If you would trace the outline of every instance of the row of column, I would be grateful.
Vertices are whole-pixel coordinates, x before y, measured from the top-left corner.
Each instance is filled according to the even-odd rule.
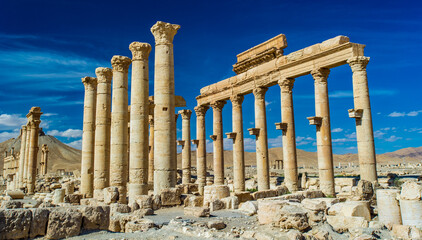
[[[354,109],[349,110],[349,115],[356,119],[356,130],[361,179],[372,181],[377,181],[375,152],[366,68],[369,58],[361,56],[351,58],[347,61],[353,72]],[[335,196],[332,145],[327,80],[330,70],[325,68],[318,68],[311,71],[315,84],[315,117],[309,117],[310,125],[316,125],[316,133],[320,186],[321,190],[327,195]],[[296,145],[292,91],[295,79],[290,78],[283,78],[278,81],[281,91],[281,107],[282,123],[276,123],[276,129],[282,130],[283,158],[284,166],[285,184],[291,192],[298,190],[298,179]],[[259,190],[269,189],[269,167],[265,99],[266,87],[258,87],[253,90],[255,98],[255,128],[248,129],[251,135],[256,135],[256,150],[258,185]],[[245,191],[245,176],[242,107],[244,96],[240,95],[234,95],[229,99],[232,103],[233,125],[233,132],[226,134],[228,138],[233,140],[233,154],[234,186],[235,192]],[[222,109],[227,101],[215,101],[210,104],[213,110],[213,133],[210,137],[214,142],[214,185],[224,185],[224,165],[222,123]],[[202,105],[195,108],[197,116],[197,139],[194,143],[198,145],[197,156],[198,182],[201,189],[205,184],[205,149],[206,145],[205,136],[205,116],[208,106]]]
[[[122,56],[114,56],[111,61],[112,69],[106,68],[96,68],[97,78],[87,77],[81,79],[85,86],[84,117],[82,144],[81,191],[86,197],[94,197],[102,200],[102,190],[109,186],[117,187],[119,191],[119,202],[126,203],[126,196],[129,192],[129,202],[137,195],[148,194],[148,183],[153,183],[155,192],[160,193],[162,189],[176,186],[176,137],[174,111],[174,85],[173,38],[180,26],[161,22],[157,22],[151,29],[156,41],[155,58],[154,107],[153,118],[150,114],[148,67],[148,58],[152,47],[147,43],[133,42],[129,47],[133,55],[132,59]],[[128,70],[132,63],[130,126],[130,134],[128,130],[129,113],[128,108]],[[149,141],[154,142],[149,147]]]
[[[17,186],[20,188],[26,188],[29,195],[34,193],[37,170],[38,139],[39,133],[39,126],[41,122],[40,118],[42,114],[40,107],[32,107],[26,117],[27,117],[28,121],[26,125],[22,126],[21,133],[21,143],[19,163],[18,177]]]

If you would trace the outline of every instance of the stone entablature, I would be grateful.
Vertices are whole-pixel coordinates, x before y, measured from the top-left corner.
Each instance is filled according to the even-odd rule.
[[[348,59],[352,57],[363,56],[365,45],[349,42],[349,38],[345,36],[339,36],[294,52],[287,55],[280,56],[267,62],[263,63],[237,75],[205,87],[200,90],[201,95],[197,97],[198,105],[207,105],[214,101],[221,100],[228,100],[232,94],[239,94],[243,95],[251,93],[257,86],[269,87],[275,85],[280,78],[295,78],[309,74],[314,68],[332,68],[346,64]]]
[[[258,65],[283,55],[283,49],[287,47],[287,43],[286,38],[284,34],[281,34],[260,44],[237,55],[237,63],[233,65],[233,71],[237,74],[244,72]]]

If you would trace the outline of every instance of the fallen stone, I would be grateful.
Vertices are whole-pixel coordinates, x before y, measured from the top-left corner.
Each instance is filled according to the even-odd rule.
[[[207,224],[207,225],[209,229],[213,229],[220,230],[225,228],[226,226],[226,224],[221,220],[212,220],[214,221],[209,221]]]
[[[185,198],[184,202],[184,206],[187,207],[199,207],[203,206],[203,196],[189,195]]]
[[[55,189],[52,200],[53,205],[54,204],[63,203],[64,201],[65,194],[65,190],[63,189]],[[46,200],[45,198],[44,200]]]
[[[68,203],[76,205],[80,205],[80,202],[83,197],[82,194],[78,194],[72,193],[74,194],[70,194],[66,196],[65,197],[65,202]]]
[[[152,199],[153,201],[153,205],[152,209],[155,210],[157,210],[161,208],[161,196],[159,195],[154,195]]]
[[[23,203],[19,201],[15,201],[9,200],[10,201],[5,201],[1,202],[1,209],[10,209],[23,208]]]
[[[203,217],[209,217],[210,215],[210,208],[206,207],[185,207],[184,210],[184,215],[186,216]]]
[[[280,211],[280,218],[277,223],[276,221],[274,226],[279,226],[280,228],[287,229],[296,229],[300,231],[303,231],[309,228],[309,226],[307,212],[303,209],[297,206],[291,205],[285,205]]]
[[[124,204],[117,203],[113,203],[111,204],[110,205],[110,215],[112,215],[116,213],[129,213],[131,209],[130,208],[128,205]]]
[[[181,203],[181,191],[177,188],[171,188],[167,189],[163,189],[161,192],[161,205],[164,206],[171,206],[180,205]]]
[[[258,209],[258,205],[257,201],[248,201],[241,204],[239,210],[243,212],[247,215],[251,216],[257,213]]]
[[[65,190],[65,194],[68,195],[69,195],[74,193],[75,185],[73,181],[70,181],[62,184],[62,188]]]
[[[297,230],[290,230],[287,234],[287,239],[292,240],[306,240],[305,236],[299,231]]]
[[[400,195],[400,199],[407,200],[421,200],[422,192],[422,185],[416,182],[405,182],[402,186]]]
[[[46,236],[49,239],[57,239],[70,237],[79,235],[81,229],[82,221],[82,214],[75,209],[71,208],[56,208],[50,212],[49,217]]]
[[[325,201],[321,200],[319,199],[321,198],[315,199],[310,199],[306,198],[300,203],[304,206],[303,207],[309,210],[316,211],[324,211],[327,209],[327,205]]]
[[[0,239],[16,239],[27,238],[29,235],[32,214],[30,210],[26,209],[6,209],[4,210],[0,210]]]
[[[239,202],[239,203],[243,203],[244,202],[253,200],[253,198],[251,194],[252,193],[245,191],[247,192],[235,192],[231,193],[231,195],[237,197]]]
[[[50,210],[46,208],[33,208],[35,209],[30,209],[32,213],[32,218],[29,236],[29,238],[34,238],[37,236],[44,236],[46,233]]]
[[[148,195],[140,195],[136,196],[136,202],[139,206],[139,208],[144,209],[152,209],[153,207],[153,197]]]
[[[327,220],[327,221],[333,228],[336,232],[342,233],[348,231],[349,229],[356,228],[367,228],[368,226],[368,221],[366,220],[362,217],[358,217],[344,216],[339,215],[337,216],[326,216]]]
[[[269,190],[258,191],[253,193],[252,192],[252,196],[255,200],[263,198],[266,198],[278,196],[278,194],[277,190],[271,189]]]
[[[82,223],[83,221],[83,226],[82,224],[83,229],[90,230],[97,230],[95,229],[103,230],[107,230],[109,225],[110,210],[110,206],[87,206],[89,207],[84,207],[80,208],[83,218]]]
[[[413,226],[401,225],[395,224],[392,226],[392,230],[391,232],[392,236],[396,237],[396,238],[408,240],[418,239],[422,239],[422,231],[417,228]]]
[[[154,228],[155,226],[154,222],[152,220],[148,219],[138,219],[140,220],[131,221],[127,222],[125,226],[125,232],[128,233],[138,232],[141,231],[141,232],[146,231],[151,228]]]
[[[205,186],[204,189],[204,206],[208,206],[209,203],[216,199],[221,199],[230,196],[230,191],[228,186],[224,185],[212,185],[208,186]]]
[[[220,200],[224,203],[226,209],[238,209],[239,205],[239,203],[238,198],[234,196],[229,196],[231,197],[227,197]]]
[[[5,195],[10,197],[12,199],[24,199],[25,194],[23,193],[25,192],[14,190],[16,191],[11,191],[9,190],[5,192]]]
[[[280,212],[281,210],[284,206],[289,204],[288,200],[267,200],[261,199],[263,200],[258,201],[258,208],[257,212],[258,220],[260,224],[271,224],[279,221],[280,219]]]
[[[121,213],[117,212],[115,213],[110,215],[109,224],[108,230],[114,232],[125,232],[125,227],[126,223],[132,220],[132,216],[126,213]]]
[[[104,201],[105,205],[106,204],[116,203],[119,199],[119,195],[118,188],[116,187],[108,187],[103,189]]]
[[[357,192],[359,200],[370,200],[373,196],[374,195],[373,184],[369,181],[364,180],[360,180],[358,183],[357,188],[358,192]]]
[[[225,209],[226,207],[225,203],[222,200],[216,199],[209,203],[210,212],[211,211],[215,211]]]
[[[328,215],[337,215],[355,217],[362,217],[366,220],[369,221],[371,220],[371,216],[369,206],[369,202],[365,201],[349,201],[347,202],[339,203],[335,204],[328,209]]]
[[[154,211],[150,208],[148,209],[140,209],[133,212],[132,213],[133,219],[141,219],[145,216],[149,215],[153,215],[154,213]]]

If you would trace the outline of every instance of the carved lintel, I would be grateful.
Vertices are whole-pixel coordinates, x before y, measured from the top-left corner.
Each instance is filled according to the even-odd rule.
[[[358,119],[362,118],[363,110],[364,109],[350,109],[348,110],[349,116],[349,118],[353,118]]]
[[[192,144],[196,145],[196,147],[199,143],[199,140],[193,139],[195,140],[191,140]]]
[[[218,140],[217,139],[217,135],[210,135],[210,138],[214,141]]]
[[[307,117],[308,121],[309,119],[309,124],[312,125],[320,126],[322,123],[322,117],[312,116],[314,117]]]
[[[286,131],[287,129],[288,124],[287,123],[279,122],[280,123],[275,123],[276,126],[276,130],[279,130]]]
[[[226,133],[228,139],[231,139],[235,140],[237,133],[235,132],[229,132],[231,133]]]
[[[250,135],[260,136],[259,135],[260,129],[258,128],[249,128],[248,130]]]

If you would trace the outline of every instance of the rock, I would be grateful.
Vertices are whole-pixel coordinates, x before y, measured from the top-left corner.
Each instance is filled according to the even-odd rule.
[[[145,216],[149,215],[153,215],[154,213],[154,211],[150,208],[148,209],[140,209],[135,211],[131,214],[134,218],[132,219],[141,219]]]
[[[322,191],[318,190],[309,190],[305,191],[297,192],[302,194],[304,198],[322,198],[326,197],[324,193]]]
[[[258,209],[258,203],[255,201],[248,201],[241,204],[239,210],[250,216],[251,216],[257,213]]]
[[[258,201],[258,209],[257,211],[259,224],[270,224],[274,223],[279,220],[280,216],[280,212],[281,210],[284,206],[289,204],[287,200],[262,200]]]
[[[368,221],[367,221],[362,217],[358,217],[344,216],[339,215],[335,216],[326,216],[327,220],[327,221],[333,228],[336,232],[342,233],[347,231],[350,229],[358,227],[361,228],[367,228],[368,226]]]
[[[213,229],[220,230],[225,228],[226,226],[226,224],[221,220],[212,220],[214,221],[209,221],[207,224],[207,225],[209,229]]]
[[[4,210],[0,210],[0,239],[16,239],[27,238],[29,235],[32,214],[30,210],[26,209],[6,209]]]
[[[288,193],[289,191],[287,187],[283,185],[281,186],[279,186],[275,189],[277,193],[277,196],[280,196]]]
[[[90,230],[107,230],[109,225],[110,210],[110,206],[87,206],[89,207],[84,207],[80,208],[83,218],[83,229]]]
[[[12,191],[9,190],[5,192],[5,195],[10,197],[12,199],[24,199],[25,194],[23,193],[25,192],[19,191],[18,190]]]
[[[300,203],[302,204],[304,208],[314,211],[325,211],[327,207],[327,205],[325,201],[321,200],[320,201],[320,197],[319,199],[305,199]]]
[[[422,185],[416,182],[405,182],[402,186],[400,195],[400,199],[407,200],[421,200],[422,192]]]
[[[67,182],[63,184],[62,183],[62,187],[65,191],[65,194],[68,195],[69,195],[74,193],[74,190],[75,186],[73,181],[68,181],[70,182]]]
[[[37,236],[43,236],[47,233],[46,232],[48,221],[50,210],[46,208],[38,208],[34,209],[30,209],[32,213],[32,218],[29,236],[30,238],[34,238]]]
[[[80,200],[80,205],[95,206],[103,205],[105,204],[97,199],[93,198],[84,198]]]
[[[328,209],[328,214],[331,215],[337,215],[355,217],[362,217],[366,220],[369,221],[371,220],[371,216],[369,206],[369,202],[365,201],[350,201],[346,202],[340,203],[335,204]]]
[[[239,203],[243,203],[244,202],[253,200],[253,198],[251,194],[252,193],[245,191],[247,192],[235,192],[231,193],[231,195],[237,197],[239,202]]]
[[[408,240],[413,239],[422,239],[422,235],[421,230],[418,229],[418,228],[411,226],[402,225],[394,224],[392,228],[391,234],[395,237],[400,239],[404,239]]]
[[[364,180],[360,180],[358,183],[357,189],[358,191],[358,196],[360,200],[369,200],[373,197],[374,193],[372,182]]]
[[[46,237],[49,239],[57,239],[70,237],[79,235],[81,229],[82,221],[82,214],[73,208],[56,208],[50,212],[47,229]]]
[[[287,239],[292,240],[306,240],[306,239],[303,235],[302,233],[297,230],[290,230],[287,234]]]
[[[185,184],[181,185],[183,186],[183,193],[186,194],[191,194],[197,192],[198,192],[198,184],[190,183],[189,184]]]
[[[187,207],[199,207],[203,206],[203,196],[189,195],[185,198],[184,202],[184,206]]]
[[[309,228],[309,226],[307,212],[303,209],[297,206],[291,205],[286,205],[281,209],[280,213],[281,215],[278,221],[279,222],[275,222],[275,226],[278,226],[284,229],[296,229],[300,231],[303,231]]]
[[[153,201],[153,205],[152,209],[155,210],[157,210],[161,208],[161,196],[159,195],[154,195],[152,199]]]
[[[153,207],[153,197],[148,195],[140,195],[136,196],[136,202],[139,206],[139,208],[144,209],[152,209]]]
[[[222,199],[221,200],[224,204],[227,210],[228,209],[238,209],[239,205],[239,203],[238,198],[234,196],[229,196],[231,197],[227,197]]]
[[[225,185],[211,185],[209,186],[205,186],[204,189],[204,206],[208,206],[209,203],[216,199],[221,199],[230,196],[230,194],[229,187]]]
[[[154,228],[155,226],[154,222],[152,220],[148,219],[138,219],[140,220],[131,221],[127,222],[125,226],[125,232],[127,233],[131,233],[141,231],[146,231],[151,228]]]
[[[252,196],[255,200],[263,198],[266,198],[278,196],[278,194],[277,190],[271,189],[269,190],[258,191],[253,193],[252,192]]]
[[[1,202],[1,209],[8,209],[23,208],[23,203],[19,201],[15,201],[9,200],[10,201],[5,201]]]
[[[184,210],[184,215],[186,216],[203,217],[209,217],[210,215],[210,208],[206,207],[185,207]]]
[[[130,208],[128,205],[124,204],[117,203],[113,203],[111,204],[110,205],[110,215],[114,215],[116,213],[129,213],[131,209]]]
[[[126,213],[121,213],[117,212],[113,214],[110,214],[109,226],[108,229],[109,231],[118,232],[125,232],[125,227],[126,223],[132,220],[132,216]]]
[[[210,212],[211,211],[215,211],[225,209],[226,207],[224,202],[218,199],[216,199],[209,203]]]
[[[119,199],[119,195],[118,188],[116,187],[108,187],[103,189],[104,201],[105,205],[106,204],[116,203]]]
[[[63,189],[56,189],[54,192],[52,203],[54,204],[63,203],[64,201],[65,194],[65,190]]]
[[[68,203],[75,204],[79,205],[82,198],[83,198],[82,194],[71,194],[66,196],[65,197],[65,202]]]
[[[164,206],[171,206],[180,205],[181,203],[181,191],[177,188],[171,188],[167,189],[163,189],[161,192],[161,205]]]

